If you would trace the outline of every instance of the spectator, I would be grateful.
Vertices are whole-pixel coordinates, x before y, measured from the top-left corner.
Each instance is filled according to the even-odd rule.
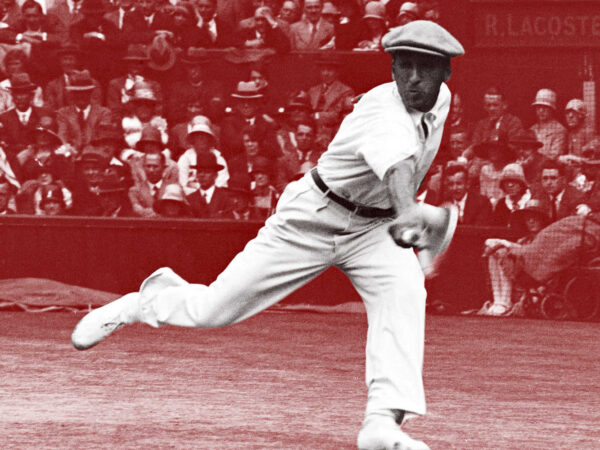
[[[278,175],[277,186],[280,191],[291,181],[298,178],[315,166],[322,152],[320,148],[317,147],[315,126],[312,122],[306,121],[298,124],[295,135],[297,144],[295,151],[285,153],[278,161]]]
[[[459,214],[459,224],[468,225],[488,226],[492,224],[492,206],[488,198],[483,196],[477,192],[468,190],[468,170],[466,165],[454,162],[449,162],[446,166],[443,172],[443,183],[446,200],[441,206],[446,207],[455,206]]]
[[[15,211],[10,206],[14,193],[15,187],[4,177],[0,177],[0,215],[6,215],[15,214]]]
[[[135,0],[116,0],[113,2],[117,7],[115,10],[108,12],[103,17],[114,24],[118,30],[122,31],[124,26],[124,20],[126,14],[132,12],[135,8]]]
[[[335,41],[334,26],[327,22],[322,16],[323,5],[322,0],[305,0],[304,5],[304,15],[301,20],[293,24],[290,28],[290,40],[292,50],[316,50],[331,49],[335,48]]]
[[[283,120],[280,127],[277,131],[277,141],[282,153],[296,152],[297,147],[297,142],[295,134],[299,123],[306,123],[311,121],[314,115],[312,109],[309,97],[306,91],[301,90],[292,93],[288,101],[287,105],[283,110]]]
[[[15,106],[13,100],[11,89],[11,79],[14,74],[21,73],[27,73],[27,65],[28,59],[25,53],[21,50],[10,50],[5,56],[3,63],[4,65],[4,70],[7,75],[6,79],[0,81],[0,113],[7,111]],[[40,107],[44,107],[43,93],[41,87],[37,86],[35,89],[33,101],[33,106]]]
[[[466,120],[464,116],[464,108],[462,102],[462,97],[457,93],[452,95],[451,106],[445,126],[449,133],[457,129],[463,130],[467,132],[467,135],[470,135],[471,128],[469,124]]]
[[[234,29],[232,25],[226,21],[221,19],[216,13],[217,7],[217,0],[196,0],[195,3],[197,22],[196,26],[200,29],[200,32],[197,46],[205,48],[224,48],[234,46]]]
[[[360,20],[363,12],[363,5],[353,2],[336,2],[336,4],[329,2],[325,2],[323,8],[322,17],[334,26],[334,37],[335,49],[340,50],[351,50],[356,46],[362,25]]]
[[[299,20],[300,20],[300,11],[299,4],[292,0],[287,0],[283,2],[278,15],[277,18],[280,22],[284,22],[288,25],[282,28],[289,36],[290,26]]]
[[[169,42],[175,47],[182,51],[186,51],[190,47],[201,45],[202,41],[202,34],[200,29],[196,26],[196,22],[191,5],[183,3],[173,5],[167,5],[166,10],[170,17],[168,24],[168,30],[172,34],[167,34]]]
[[[42,116],[38,125],[33,131],[33,143],[17,155],[18,167],[18,176],[21,181],[25,181],[38,178],[40,174],[40,167],[47,169],[47,174],[51,175],[52,179],[39,180],[44,184],[49,184],[50,182],[59,181],[68,184],[72,184],[74,173],[74,168],[71,160],[66,157],[62,151],[63,141],[57,133],[55,120],[52,117]]]
[[[107,173],[102,176],[98,185],[98,197],[100,208],[98,215],[104,217],[132,217],[133,213],[129,199],[125,193],[126,189],[121,180],[112,173]]]
[[[229,207],[222,215],[223,218],[227,218],[239,221],[255,220],[251,206],[252,198],[252,194],[249,188],[249,180],[245,177],[241,177],[239,178],[232,178],[230,185],[227,190],[229,197]]]
[[[517,117],[507,112],[508,106],[502,93],[497,88],[492,87],[485,92],[483,100],[486,117],[478,121],[475,125],[472,138],[472,144],[478,144],[487,141],[491,138],[494,130],[497,130],[508,137],[513,136],[523,129],[521,120]]]
[[[162,143],[166,145],[169,139],[168,132],[168,122],[162,117],[156,113],[163,108],[158,107],[159,99],[154,90],[154,85],[145,81],[137,82],[133,87],[131,96],[129,102],[131,106],[131,113],[127,114],[122,120],[122,124],[125,140],[130,147],[134,148],[139,140],[141,136],[142,129],[147,125],[151,125],[160,131]]]
[[[227,164],[220,151],[215,148],[216,144],[216,137],[212,129],[212,125],[209,119],[204,116],[197,116],[190,122],[188,130],[188,138],[191,148],[182,154],[177,163],[179,170],[179,180],[187,196],[200,188],[200,180],[197,176],[197,162],[201,155],[208,153],[212,154],[221,168],[217,173],[217,177],[214,182],[218,187],[224,187],[228,185],[229,175]]]
[[[198,153],[195,166],[197,173],[196,178],[197,188],[187,194],[187,198],[190,204],[194,217],[203,218],[218,218],[226,216],[231,207],[231,201],[229,193],[227,189],[216,185],[219,172],[226,169],[223,165],[219,164],[217,158],[213,152],[204,152]]]
[[[82,68],[80,62],[81,51],[75,44],[67,42],[62,45],[57,54],[61,70],[61,74],[56,78],[49,82],[44,90],[44,99],[46,107],[55,111],[72,103],[67,88],[71,83],[71,73]],[[91,103],[98,104],[102,104],[102,90],[98,80],[91,79],[95,87],[92,92]]]
[[[186,76],[184,80],[176,80],[168,84],[166,100],[167,118],[170,123],[178,124],[184,121],[187,122],[196,115],[206,115],[212,119],[212,103],[222,101],[223,95],[223,89],[220,83],[210,73],[211,61],[206,50],[198,48],[189,48],[180,61],[184,66]],[[189,105],[196,105],[200,109],[190,116]]]
[[[158,0],[137,0],[135,9],[126,12],[123,19],[123,36],[125,40],[130,43],[142,43],[147,45],[151,43],[159,30],[168,30],[171,26],[171,19],[159,9]]]
[[[480,165],[479,182],[480,193],[490,199],[494,206],[503,195],[500,185],[500,179],[505,165],[516,160],[516,156],[513,151],[509,146],[506,136],[499,131],[494,131],[488,141],[473,146],[474,156],[485,161]],[[477,186],[474,182],[473,188]]]
[[[251,203],[252,211],[252,217],[261,220],[265,220],[274,213],[279,197],[279,193],[273,185],[274,175],[276,171],[273,164],[268,158],[258,157],[256,160],[251,173],[251,187],[252,199]]]
[[[470,144],[467,131],[464,129],[455,128],[450,132],[447,141],[443,147],[440,147],[441,153],[436,156],[438,160],[442,160],[446,163],[451,161],[458,162],[465,164],[467,163],[467,159],[464,155],[466,154]]]
[[[566,130],[564,126],[557,121],[554,117],[556,110],[556,93],[549,89],[542,89],[537,92],[534,102],[532,104],[535,110],[537,121],[531,128],[535,133],[538,139],[543,145],[539,151],[542,155],[550,159],[555,159],[566,152]]]
[[[16,23],[12,29],[15,34],[14,43],[25,43],[31,45],[33,53],[41,49],[47,50],[50,46],[57,45],[67,37],[67,30],[58,18],[53,15],[45,15],[40,4],[33,0],[26,0],[21,6],[21,14],[22,18]]]
[[[570,215],[579,214],[586,215],[590,209],[586,204],[586,195],[573,186],[567,184],[565,167],[561,164],[555,161],[545,161],[541,168],[541,191],[535,193],[535,198],[540,200],[541,204],[550,211],[550,218],[552,222],[563,218]]]
[[[180,185],[176,183],[177,184],[172,184],[166,185],[161,195],[156,202],[155,209],[160,217],[171,218],[183,218],[192,216],[189,203],[186,198]]]
[[[225,158],[230,159],[244,151],[242,140],[242,131],[247,127],[254,127],[265,155],[269,157],[275,157],[279,154],[276,136],[277,125],[271,117],[263,113],[264,95],[258,85],[253,82],[239,82],[235,92],[231,94],[231,98],[235,101],[233,114],[223,120],[221,130],[221,141]]]
[[[539,184],[542,165],[546,159],[542,155],[538,153],[538,149],[543,145],[537,138],[535,134],[532,130],[522,130],[520,133],[510,137],[509,141],[509,145],[513,148],[517,155],[517,161],[523,169],[526,180],[529,185],[533,187]]]
[[[363,37],[359,42],[355,50],[382,51],[381,39],[388,30],[385,5],[379,1],[369,1],[365,7],[365,12],[362,18],[364,28]]]
[[[258,158],[264,157],[260,147],[261,145],[260,138],[255,129],[251,127],[248,127],[242,131],[242,140],[244,149],[243,153],[232,158],[229,162],[229,170],[231,175],[244,176],[248,177],[254,170],[255,164]]]
[[[585,124],[586,112],[585,103],[581,100],[576,98],[570,100],[565,107],[565,120],[567,127],[567,134],[566,138],[567,144],[567,153],[571,155],[582,156],[582,150],[593,138],[593,131]]]
[[[317,115],[318,133],[330,137],[338,125],[345,110],[347,104],[354,96],[353,90],[339,79],[339,69],[341,65],[341,61],[333,55],[328,55],[318,59],[320,82],[316,85],[311,87],[308,91],[312,108]]]
[[[532,199],[525,204],[522,209],[515,213],[521,218],[526,228],[526,234],[516,242],[500,239],[486,239],[483,257],[488,258],[488,266],[493,296],[493,301],[486,301],[478,313],[482,315],[501,316],[510,314],[513,303],[513,282],[515,278],[518,262],[514,251],[524,245],[530,243],[541,230],[549,224],[548,212],[537,200]]]
[[[103,122],[107,122],[111,120],[111,110],[96,103],[92,103],[92,93],[97,88],[88,70],[83,71],[72,71],[70,78],[70,84],[65,87],[72,101],[71,105],[60,108],[57,113],[58,132],[63,141],[70,144],[79,152],[90,142],[99,123]]]
[[[530,200],[532,195],[524,175],[522,167],[516,163],[510,163],[505,166],[502,171],[499,185],[504,195],[498,201],[495,205],[492,217],[492,221],[494,225],[503,227],[508,226],[515,227],[514,212],[523,208],[526,203]]]
[[[46,186],[43,186],[40,192],[41,198],[39,205],[40,207],[40,214],[46,216],[60,216],[66,214],[66,205],[63,192],[63,188],[55,184],[51,184]]]
[[[33,131],[39,124],[41,117],[46,116],[52,117],[53,113],[45,109],[33,105],[34,96],[37,86],[31,82],[28,74],[24,73],[16,73],[11,78],[11,85],[10,90],[15,107],[5,112],[0,115],[0,122],[2,123],[4,132],[4,138],[7,145],[6,152],[8,160],[14,168],[14,156],[29,145],[33,143]]]
[[[16,1],[12,0],[0,0],[0,30],[5,30],[15,24],[19,20],[20,16],[20,9]]]
[[[73,187],[73,201],[72,214],[82,216],[94,216],[101,215],[102,208],[101,207],[98,193],[101,180],[107,169],[109,161],[99,148],[90,144],[85,147],[76,161],[75,172],[76,170],[76,182]]]
[[[420,20],[420,13],[419,8],[417,4],[412,2],[404,2],[401,6],[396,17],[395,26],[401,26],[416,20]]]
[[[56,0],[53,5],[48,8],[47,14],[57,17],[61,22],[63,27],[68,30],[71,25],[81,19],[82,17],[80,13],[83,2],[83,0]]]
[[[331,2],[327,1],[323,3],[323,8],[321,14],[323,19],[335,27],[338,24],[341,17],[341,11]]]
[[[108,85],[107,90],[107,97],[106,101],[108,108],[115,112],[126,114],[131,113],[131,105],[128,105],[135,83],[145,82],[150,86],[157,100],[157,104],[162,104],[162,90],[159,83],[146,77],[147,63],[149,61],[148,50],[146,46],[139,44],[133,44],[128,46],[126,55],[122,59],[126,69],[125,75],[111,80]]]
[[[142,157],[143,165],[143,169],[136,178],[134,184],[129,190],[129,197],[133,211],[136,216],[150,218],[158,216],[157,200],[162,198],[167,186],[178,185],[178,171],[166,171],[166,163],[164,155],[160,153],[145,153]]]
[[[90,144],[103,154],[105,158],[110,162],[106,170],[113,172],[122,179],[125,185],[130,186],[132,183],[132,174],[128,164],[125,164],[121,157],[122,153],[126,147],[126,143],[124,139],[122,129],[120,125],[111,120],[107,122],[100,122],[97,126]]]
[[[256,9],[254,17],[254,26],[250,28],[243,28],[239,29],[237,38],[242,48],[253,49],[260,49],[271,48],[280,53],[288,52],[290,49],[290,44],[288,36],[273,16],[272,10],[269,7],[263,6]]]

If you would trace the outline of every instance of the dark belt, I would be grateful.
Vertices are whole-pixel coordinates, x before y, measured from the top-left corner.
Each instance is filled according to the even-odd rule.
[[[394,209],[392,208],[384,209],[380,208],[357,205],[351,201],[339,196],[332,191],[330,189],[322,179],[318,173],[317,169],[313,168],[311,171],[311,175],[317,187],[329,198],[343,207],[359,216],[367,218],[386,218],[394,216]]]

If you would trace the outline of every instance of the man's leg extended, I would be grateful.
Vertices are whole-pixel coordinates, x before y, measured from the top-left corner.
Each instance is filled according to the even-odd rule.
[[[122,324],[139,321],[155,326],[166,324],[195,327],[218,327],[238,322],[272,305],[319,274],[329,266],[333,258],[333,244],[331,236],[334,228],[339,228],[339,217],[326,208],[321,208],[323,199],[304,183],[298,182],[286,190],[279,205],[277,214],[270,218],[258,234],[211,285],[189,284],[167,268],[157,271],[142,283],[139,293],[133,293],[88,314],[77,326],[72,337],[73,344],[80,349],[88,348],[103,339]]]

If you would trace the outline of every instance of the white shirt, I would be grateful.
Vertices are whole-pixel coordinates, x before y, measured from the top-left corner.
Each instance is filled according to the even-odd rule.
[[[16,108],[15,110],[21,123],[23,124],[27,124],[31,115],[32,111],[32,110],[31,106],[25,111],[20,111]]]
[[[442,136],[443,128],[450,106],[451,95],[447,86],[442,83],[436,104],[428,113],[407,110],[398,92],[395,82],[390,82],[376,87],[365,94],[355,106],[353,111],[345,118],[327,150],[320,158],[317,165],[319,173],[327,185],[337,194],[359,204],[383,208],[388,208],[392,206],[383,178],[388,169],[395,164],[410,157],[414,157],[416,162],[416,171],[413,181],[416,191],[428,170],[439,148]],[[423,115],[428,126],[429,136],[425,139],[421,125]]]
[[[200,194],[202,195],[207,203],[208,204],[210,203],[213,195],[215,191],[216,186],[214,185],[209,188],[210,189],[205,190],[199,189]]]
[[[91,110],[91,105],[89,105],[84,109],[82,110],[76,107],[78,114],[82,112],[83,110],[83,115],[85,120],[87,120],[90,112]]]
[[[214,18],[214,17],[207,23],[207,27],[212,41],[214,42],[216,39],[217,35],[217,31],[216,22]],[[201,28],[202,27],[204,22],[202,18],[203,17],[199,17],[197,24],[197,27]]]

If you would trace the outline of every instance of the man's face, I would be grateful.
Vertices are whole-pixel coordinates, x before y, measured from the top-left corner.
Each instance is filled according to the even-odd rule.
[[[200,184],[201,189],[206,190],[210,188],[215,184],[218,174],[217,170],[208,169],[204,169],[200,168],[202,169],[198,169],[197,176],[198,183]]]
[[[435,104],[437,100],[441,84],[449,78],[450,74],[449,63],[443,58],[427,54],[412,52],[398,52],[394,55],[393,66],[393,75],[400,95],[405,105],[410,108],[423,112],[429,111]]]
[[[214,0],[197,0],[196,5],[197,10],[199,15],[201,16],[204,21],[210,21],[214,15],[216,10],[216,6]]]
[[[83,110],[89,106],[91,101],[91,90],[86,90],[84,91],[71,91],[70,95],[74,105],[79,109]]]
[[[318,22],[321,16],[322,4],[321,0],[306,0],[304,4],[304,11],[306,19],[310,22],[314,23]]]
[[[266,173],[260,172],[256,172],[254,175],[254,180],[257,188],[258,187],[264,187],[269,186],[270,182],[270,178],[268,174]]]
[[[21,73],[26,71],[25,69],[25,65],[23,60],[19,58],[14,58],[9,61],[6,65],[6,70],[8,75],[10,76],[16,73]]]
[[[82,169],[82,173],[85,180],[88,186],[97,186],[101,180],[102,172],[101,168],[100,168],[99,164],[88,162],[83,165]]]
[[[529,232],[534,233],[538,232],[542,229],[543,225],[542,219],[536,214],[527,213],[525,217],[525,224]]]
[[[542,105],[538,105],[536,106],[535,107],[535,113],[538,120],[538,122],[545,122],[549,121],[552,117],[553,112],[552,108]]]
[[[579,127],[582,123],[583,121],[583,116],[581,115],[575,111],[571,110],[567,110],[565,114],[565,118],[566,124],[569,129],[575,129]]]
[[[336,80],[338,75],[338,72],[336,68],[332,66],[323,66],[320,70],[320,74],[322,82],[326,84],[330,84]]]
[[[546,193],[552,196],[556,196],[558,194],[564,189],[565,183],[564,177],[560,173],[558,169],[542,169],[541,179],[542,187]]]
[[[44,215],[49,216],[54,216],[61,215],[63,211],[63,208],[61,203],[56,201],[46,201],[43,209],[44,211]]]
[[[524,192],[524,188],[521,182],[517,180],[511,179],[507,179],[502,182],[502,187],[506,194],[507,195],[514,198],[519,197]]]
[[[41,8],[35,7],[26,8],[22,13],[26,25],[29,30],[38,30],[41,24],[42,19],[43,15],[42,16]]]
[[[463,154],[467,147],[468,141],[467,134],[462,132],[457,133],[451,133],[449,142],[450,148],[450,152],[453,158],[457,158]]]
[[[281,19],[287,22],[292,23],[296,21],[297,11],[297,7],[295,2],[291,1],[285,1],[281,7],[279,15]]]
[[[141,13],[145,16],[149,16],[155,12],[155,1],[153,0],[138,0],[137,5]]]
[[[499,119],[503,113],[505,109],[505,105],[504,101],[500,95],[494,95],[496,96],[491,96],[484,98],[484,109],[490,119],[495,120]]]
[[[6,210],[10,199],[11,193],[10,185],[7,183],[3,183],[1,184],[0,185],[0,212],[2,212]]]
[[[71,54],[66,54],[61,56],[60,61],[60,65],[63,72],[68,74],[72,71],[77,69],[78,65],[77,57],[75,55]]]
[[[451,175],[447,178],[447,183],[446,187],[449,194],[452,200],[456,201],[460,201],[466,193],[467,189],[467,177],[465,172],[461,171]]]
[[[256,157],[259,151],[259,146],[257,141],[246,134],[244,134],[242,140],[246,155],[250,157]]]
[[[254,117],[257,113],[258,109],[258,105],[255,99],[239,99],[237,104],[237,108],[240,113],[244,118],[248,119]]]
[[[315,138],[314,131],[311,127],[302,124],[298,125],[296,133],[296,138],[298,149],[304,152],[309,151],[313,149],[314,141]]]
[[[17,91],[12,93],[12,97],[16,107],[20,111],[26,111],[31,105],[34,95],[34,91]]]
[[[154,184],[158,182],[162,177],[164,167],[161,156],[156,154],[146,154],[144,160],[144,170],[146,174],[147,178],[149,182]]]

